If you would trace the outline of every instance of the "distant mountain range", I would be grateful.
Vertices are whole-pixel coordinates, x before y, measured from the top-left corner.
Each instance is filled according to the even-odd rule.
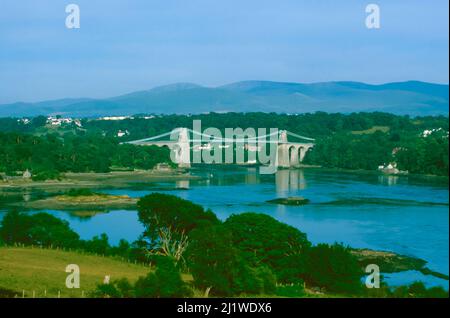
[[[263,81],[244,81],[217,87],[208,87],[187,83],[173,84],[105,99],[96,99],[86,98],[53,100],[34,103],[17,103],[0,105],[0,117],[15,116],[56,115],[79,117],[89,117],[113,115],[156,114],[191,114],[210,112],[257,112],[300,113],[320,111],[337,112],[381,111],[399,114],[420,115],[435,115],[440,114],[449,115],[449,85],[412,81],[372,85],[359,82],[327,82],[306,84]]]

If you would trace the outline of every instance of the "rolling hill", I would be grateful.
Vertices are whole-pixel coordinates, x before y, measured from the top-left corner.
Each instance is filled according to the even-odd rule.
[[[115,258],[98,256],[90,254],[80,254],[79,252],[25,247],[0,247],[0,290],[10,291],[12,297],[17,296],[32,297],[34,291],[35,298],[57,298],[59,293],[61,297],[82,297],[82,292],[86,298],[103,280],[106,275],[110,276],[112,280],[126,278],[132,282],[136,281],[140,276],[145,276],[151,271],[150,267],[138,264],[129,263]],[[76,263],[80,268],[80,289],[68,289],[65,284],[68,275],[65,271],[66,265]]]
[[[327,82],[306,84],[263,81],[244,81],[217,87],[207,87],[189,83],[180,83],[157,87],[152,89],[104,99],[94,99],[86,98],[53,100],[34,103],[17,103],[0,105],[0,116],[27,116],[60,114],[65,116],[90,117],[112,115],[129,115],[141,113],[151,114],[182,114],[212,112],[260,112],[299,113],[321,111],[336,112],[382,111],[397,114],[420,115],[449,115],[449,86],[445,84],[437,84],[415,81],[400,82],[375,85],[358,82]]]

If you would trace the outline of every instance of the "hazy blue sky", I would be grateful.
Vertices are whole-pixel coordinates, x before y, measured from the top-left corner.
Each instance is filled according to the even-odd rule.
[[[0,6],[0,103],[19,101],[34,101],[65,97],[107,97],[175,82],[191,82],[211,86],[252,79],[280,81],[310,82],[340,80],[362,81],[372,83],[413,80],[447,83],[449,78],[448,67],[448,0],[329,1],[313,0],[306,1],[294,0],[121,0],[110,1],[88,0],[2,0]],[[381,9],[381,29],[370,30],[365,27],[365,6],[370,3],[378,3]],[[81,28],[69,30],[65,26],[65,6],[70,3],[79,4],[81,11]]]

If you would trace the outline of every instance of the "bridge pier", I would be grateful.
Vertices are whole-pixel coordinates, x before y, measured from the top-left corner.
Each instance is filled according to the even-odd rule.
[[[290,154],[290,167],[294,167],[298,166],[300,162],[299,161],[299,147],[297,146],[292,146],[289,148]]]
[[[280,168],[291,168],[300,166],[305,156],[307,151],[315,145],[312,143],[297,143],[289,142],[287,138],[287,131],[280,131],[279,137],[279,141],[277,147],[277,155],[276,166]]]
[[[299,150],[299,161],[302,162],[306,154],[306,152],[313,146],[308,146],[304,147],[300,147]]]
[[[190,168],[191,166],[190,153],[190,142],[189,138],[188,129],[186,128],[179,128],[178,144],[177,142],[177,144],[180,150],[176,158],[179,167],[182,168]]]

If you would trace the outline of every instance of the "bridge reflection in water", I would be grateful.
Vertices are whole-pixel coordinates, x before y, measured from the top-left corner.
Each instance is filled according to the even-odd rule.
[[[391,186],[396,185],[398,182],[399,178],[398,176],[388,175],[382,175],[378,176],[378,182],[381,184]]]
[[[304,175],[304,171],[301,169],[278,170],[275,175],[276,192],[278,196],[284,196],[291,192],[306,189],[307,185]]]
[[[305,178],[303,169],[284,169],[278,170],[274,175],[262,175],[259,173],[257,168],[246,168],[246,173],[242,173],[230,175],[222,174],[219,167],[218,171],[208,173],[208,177],[205,179],[196,180],[192,183],[195,187],[199,182],[202,184],[206,182],[208,184],[218,186],[227,186],[236,183],[243,183],[247,185],[255,185],[263,183],[267,183],[269,177],[275,185],[275,190],[278,196],[286,196],[294,193],[299,190],[303,190],[307,188],[307,183]],[[190,189],[192,181],[188,179],[183,179],[175,181],[175,187],[178,189]]]
[[[176,183],[175,187],[178,189],[189,189],[190,187],[190,180],[177,180]]]

